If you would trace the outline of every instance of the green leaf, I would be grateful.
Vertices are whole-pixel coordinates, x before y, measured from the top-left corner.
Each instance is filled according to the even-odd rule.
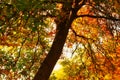
[[[37,31],[37,27],[33,27],[32,30],[33,32]]]

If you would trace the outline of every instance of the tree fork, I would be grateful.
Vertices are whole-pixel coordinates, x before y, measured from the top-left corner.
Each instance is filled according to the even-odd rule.
[[[38,70],[38,71],[35,76],[34,79],[35,80],[48,80],[51,73],[55,65],[62,53],[62,50],[66,40],[68,34],[69,28],[70,28],[73,21],[76,17],[76,14],[79,9],[78,8],[78,1],[80,0],[77,0],[73,3],[75,4],[73,9],[72,10],[69,14],[69,17],[65,17],[67,18],[63,20],[65,21],[60,22],[57,26],[58,29],[54,40],[51,48],[48,54]],[[79,8],[81,8],[84,4],[86,0],[83,0],[83,4],[81,4]]]

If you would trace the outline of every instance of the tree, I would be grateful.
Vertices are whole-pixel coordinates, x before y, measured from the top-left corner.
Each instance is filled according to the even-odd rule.
[[[93,73],[97,73],[101,74],[102,73],[100,72],[104,70],[99,70],[100,67],[106,67],[111,66],[108,70],[108,72],[111,68],[115,68],[113,66],[114,61],[110,60],[113,59],[113,53],[118,54],[119,52],[119,25],[120,21],[119,14],[120,16],[119,10],[120,6],[119,5],[119,1],[117,0],[83,0],[66,0],[68,1],[60,0],[39,0],[39,4],[37,0],[32,0],[34,1],[26,0],[27,1],[21,0],[6,0],[8,1],[4,0],[0,3],[1,4],[0,9],[1,9],[0,22],[1,29],[0,29],[2,42],[0,44],[1,44],[3,48],[5,45],[10,46],[15,48],[16,46],[16,50],[12,49],[13,51],[4,52],[4,50],[1,50],[1,53],[13,53],[18,52],[17,56],[11,57],[13,60],[9,58],[5,59],[6,60],[1,59],[1,62],[7,62],[6,64],[10,67],[7,70],[5,69],[0,70],[5,73],[5,74],[10,73],[11,69],[10,68],[12,67],[12,71],[16,71],[18,69],[20,70],[22,74],[27,75],[29,70],[31,71],[36,65],[37,69],[40,66],[40,67],[34,78],[34,80],[48,80],[49,77],[56,63],[60,57],[61,56],[64,45],[65,44],[69,47],[70,47],[76,43],[82,44],[84,48],[83,50],[85,54],[84,56],[80,54],[83,58],[89,57],[90,59],[91,64],[94,64],[88,67],[84,68],[93,71]],[[51,47],[47,45],[51,45],[50,43],[51,37],[49,39],[48,36],[55,34],[56,34],[54,40]],[[52,24],[56,24],[57,27],[56,30],[52,31],[52,27],[49,26]],[[42,54],[47,57],[42,62],[40,57],[35,57],[42,55]],[[83,67],[87,66],[86,61],[82,61]],[[27,61],[32,64],[25,65],[25,61]],[[23,65],[25,66],[25,70],[21,70]],[[8,62],[13,62],[12,63],[12,65],[8,65]],[[107,61],[108,65],[100,66],[106,63]],[[77,46],[74,52],[77,51]],[[39,64],[40,61],[43,64]],[[36,68],[35,70],[34,74],[37,70]],[[99,60],[98,59],[98,58],[103,58]],[[14,42],[9,42],[12,40]],[[26,56],[28,57],[23,57],[21,56]],[[112,46],[112,48],[109,47]]]
[[[65,42],[65,40],[67,36],[68,31],[73,21],[76,17],[86,17],[97,18],[102,18],[111,20],[115,21],[119,21],[120,20],[112,16],[110,16],[109,12],[111,12],[111,10],[107,13],[103,13],[105,12],[101,10],[103,9],[97,9],[101,11],[99,12],[97,13],[99,14],[92,13],[89,15],[90,12],[87,13],[86,11],[85,15],[79,15],[79,14],[78,12],[78,16],[76,15],[79,9],[83,6],[87,4],[89,5],[91,2],[91,1],[89,2],[86,0],[81,1],[77,0],[75,0],[71,6],[72,10],[69,10],[68,10],[69,12],[68,12],[70,15],[70,12],[71,11],[70,19],[66,20],[66,17],[65,19],[64,17],[65,21],[63,19],[63,23],[62,21],[58,26],[58,28],[61,28],[57,30],[59,31],[58,32],[56,36],[50,51],[39,69],[37,74],[36,75],[34,79],[36,80],[38,79],[42,79],[47,80],[48,78],[49,75],[50,77],[50,73],[48,72],[52,72],[52,70],[55,64],[59,58],[62,52],[63,45]],[[104,9],[105,9],[104,6],[106,7],[107,6],[103,3],[106,2],[111,3],[110,1],[108,2],[107,0],[105,1],[100,0],[102,1],[94,1],[98,4],[99,2],[99,5],[96,6],[100,7],[99,6]],[[76,31],[73,30],[73,31],[75,34],[77,36],[88,39],[88,43],[89,42],[88,45],[91,50],[91,44],[90,46],[89,38],[87,38],[83,36],[78,35],[76,32]],[[94,56],[90,54],[91,58],[92,56],[94,60]],[[101,12],[103,14],[101,14],[102,16],[99,15],[100,12]],[[93,6],[94,8],[94,4],[90,4]],[[90,49],[91,53],[93,53],[92,50],[91,51]],[[60,45],[57,47],[55,46]],[[66,22],[67,20],[69,22]],[[65,5],[64,3],[63,5]],[[64,29],[63,27],[64,25]],[[64,33],[65,31],[65,35]],[[93,40],[94,42],[94,39]],[[59,41],[60,40],[62,41]]]

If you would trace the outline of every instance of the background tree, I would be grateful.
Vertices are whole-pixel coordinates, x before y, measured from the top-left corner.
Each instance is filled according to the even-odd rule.
[[[67,75],[69,79],[105,79],[106,77],[116,73],[116,75],[119,70],[119,63],[118,65],[119,57],[119,52],[120,42],[119,35],[120,35],[119,31],[120,27],[119,28],[120,21],[119,14],[120,8],[118,0],[80,0],[65,0],[67,1],[61,0],[32,0],[34,1],[26,0],[2,0],[0,3],[0,41],[1,39],[0,46],[0,52],[1,60],[0,58],[1,65],[0,63],[1,79],[16,79],[21,78],[26,79],[30,79],[39,80],[48,80],[49,77],[56,63],[64,51],[63,46],[69,48],[75,48],[72,53],[74,53],[72,57],[76,62],[69,61],[65,64],[68,65],[70,64],[74,73],[69,72]],[[115,79],[115,76],[110,77]],[[74,56],[77,55],[77,58]],[[70,69],[67,66],[66,68]],[[64,66],[64,62],[62,63]],[[54,37],[55,34],[55,39]]]

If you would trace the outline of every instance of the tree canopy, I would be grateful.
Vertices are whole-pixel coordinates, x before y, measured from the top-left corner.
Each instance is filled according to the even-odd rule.
[[[20,79],[27,80],[49,80],[47,79],[54,80],[83,80],[87,79],[94,80],[107,80],[105,79],[112,80],[110,79],[116,80],[120,78],[120,68],[119,64],[120,58],[120,1],[118,0],[31,0],[1,0],[0,3],[0,79],[4,80],[10,80],[14,79],[16,80]],[[62,68],[57,72],[61,72],[59,74],[53,70],[57,61],[61,64]],[[64,55],[70,55],[69,59]],[[60,76],[55,76],[58,74]]]

